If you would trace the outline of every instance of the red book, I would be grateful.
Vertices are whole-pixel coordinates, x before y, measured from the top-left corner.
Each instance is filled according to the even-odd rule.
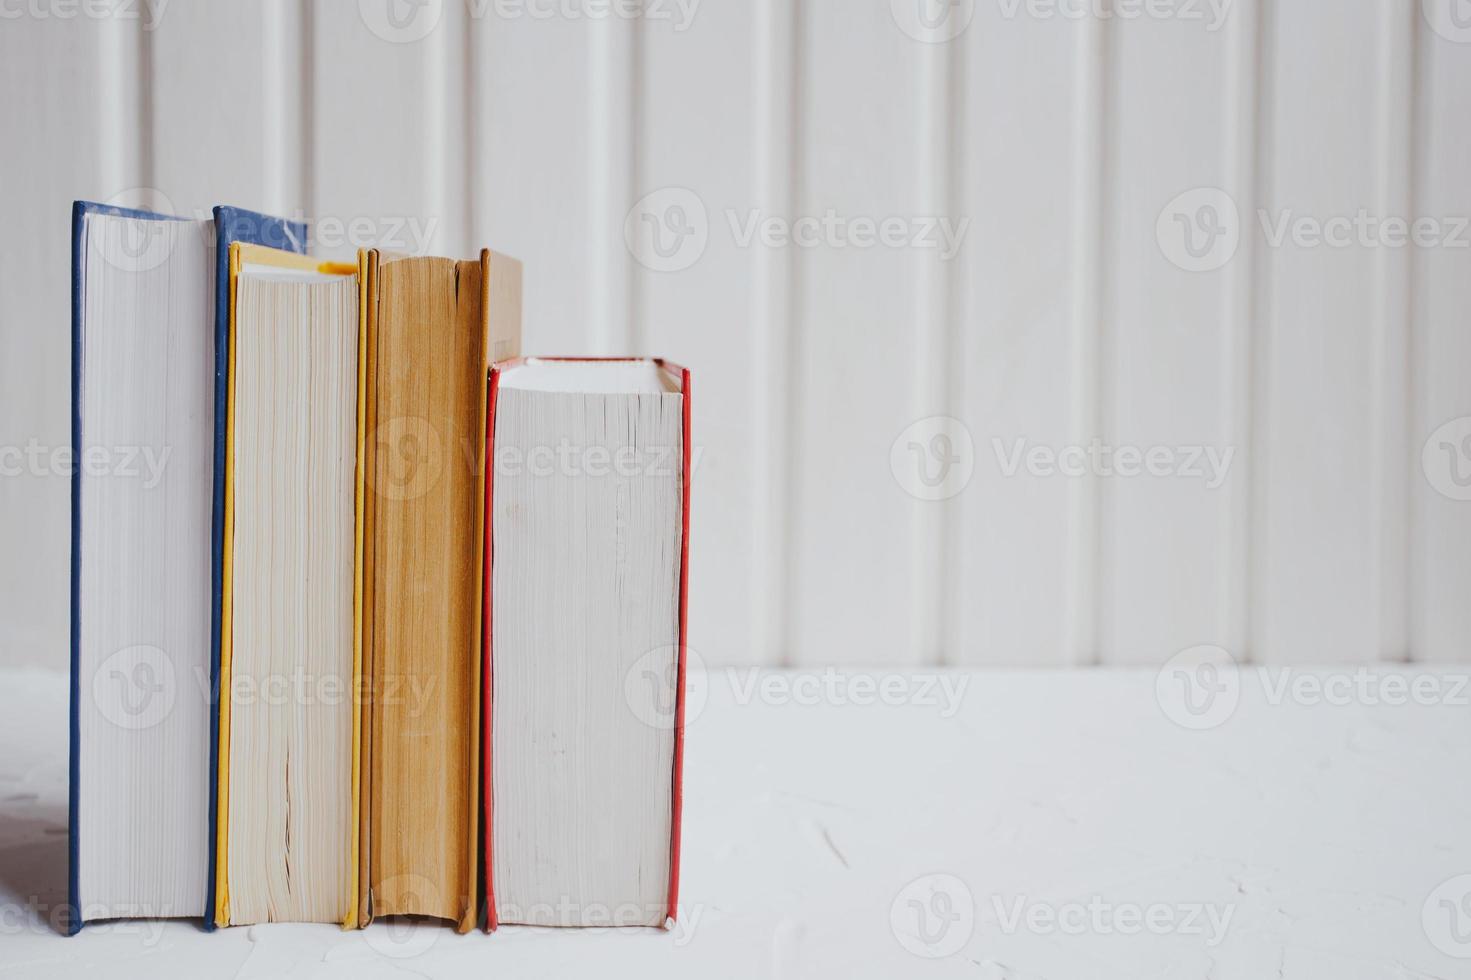
[[[487,410],[482,747],[487,928],[509,923],[560,926],[663,926],[678,916],[687,609],[690,468],[690,372],[654,359],[526,358],[495,364],[490,373]]]

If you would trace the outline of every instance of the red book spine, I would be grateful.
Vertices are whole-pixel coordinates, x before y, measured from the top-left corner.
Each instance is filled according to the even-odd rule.
[[[674,730],[671,846],[670,872],[667,916],[669,920],[677,920],[680,860],[682,805],[682,781],[684,738],[689,560],[691,463],[693,454],[691,439],[691,377],[688,369],[681,369],[681,386],[683,395],[682,442],[682,525],[679,597],[679,639]]]

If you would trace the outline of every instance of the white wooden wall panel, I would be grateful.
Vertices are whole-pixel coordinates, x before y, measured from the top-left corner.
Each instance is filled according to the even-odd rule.
[[[672,22],[652,20],[642,25],[636,198],[683,189],[693,192],[705,212],[709,238],[689,268],[671,272],[635,265],[633,317],[638,337],[628,349],[671,358],[694,369],[693,423],[697,453],[692,490],[690,645],[709,663],[739,663],[772,657],[774,650],[757,646],[752,608],[770,601],[769,584],[756,578],[757,457],[763,451],[757,426],[760,403],[783,381],[779,369],[757,362],[753,335],[764,326],[754,314],[752,291],[755,263],[763,259],[758,246],[743,246],[729,231],[728,214],[743,215],[756,205],[757,160],[752,147],[757,115],[752,99],[757,61],[758,12],[750,3],[702,6],[695,20],[681,31]],[[620,215],[617,248],[625,253]],[[698,88],[685,82],[694,76],[707,80]]]
[[[1264,310],[1267,375],[1258,381],[1263,398],[1265,442],[1259,447],[1264,491],[1259,496],[1259,555],[1253,652],[1264,661],[1364,661],[1378,656],[1379,606],[1374,565],[1378,559],[1373,488],[1381,456],[1372,445],[1373,338],[1375,251],[1355,244],[1337,248],[1299,244],[1290,237],[1279,246],[1265,243],[1269,281],[1268,308]],[[1373,110],[1383,65],[1377,37],[1382,24],[1376,5],[1305,0],[1269,6],[1271,119],[1266,137],[1269,156],[1261,205],[1275,222],[1285,215],[1323,222],[1374,207],[1381,165]],[[1246,214],[1243,234],[1264,235],[1258,214]]]
[[[280,8],[254,4],[193,4],[166,11],[155,30],[141,34],[151,79],[169,79],[169,85],[150,85],[145,94],[151,123],[144,135],[150,182],[176,213],[206,218],[215,204],[281,209],[288,174],[298,174],[297,157],[278,136],[286,128],[279,116],[281,89],[299,89],[302,61],[285,59],[284,32],[274,28]],[[298,195],[286,210],[306,211]]]
[[[1471,267],[1471,246],[1417,250],[1415,255],[1412,408],[1409,430],[1412,555],[1409,583],[1412,607],[1410,650],[1417,659],[1466,662],[1471,651],[1471,500],[1450,498],[1431,485],[1429,472],[1444,481],[1458,475],[1463,498],[1471,470],[1471,446],[1443,436],[1430,445],[1432,465],[1422,465],[1422,449],[1444,424],[1471,417]],[[1421,66],[1419,77],[1420,107],[1417,138],[1419,181],[1412,214],[1443,219],[1471,218],[1471,131],[1471,32],[1464,43],[1451,42],[1421,24],[1418,38]],[[1462,439],[1471,431],[1469,423],[1460,429]],[[1462,231],[1460,241],[1471,239],[1471,232]]]
[[[592,293],[594,248],[606,249],[607,241],[590,242],[594,219],[591,212],[593,178],[601,163],[592,144],[594,98],[607,79],[594,77],[590,67],[592,39],[587,21],[508,19],[492,17],[477,19],[471,26],[474,43],[473,97],[476,113],[473,185],[477,233],[489,244],[524,261],[524,348],[529,352],[558,353],[591,352],[591,327],[600,298]]]
[[[1075,661],[1067,630],[1070,486],[1064,478],[1004,468],[996,446],[1009,460],[1017,445],[1057,447],[1070,441],[1078,389],[1073,382],[1073,290],[1080,258],[1073,237],[1083,204],[1072,180],[1080,147],[1078,122],[1094,103],[1078,104],[1077,91],[1096,88],[1098,78],[1082,81],[1079,48],[1090,40],[1085,25],[1004,17],[998,5],[980,4],[971,27],[956,41],[964,126],[956,211],[972,218],[972,234],[957,262],[961,418],[972,433],[977,465],[970,485],[959,496],[955,536],[959,562],[957,662],[988,664],[1027,663],[1062,667]],[[1018,93],[1018,78],[1047,77],[1055,83]]]
[[[1229,572],[1226,532],[1231,488],[1207,475],[1206,456],[1189,457],[1196,450],[1226,460],[1231,390],[1219,353],[1227,330],[1225,297],[1231,270],[1187,271],[1170,261],[1157,233],[1158,216],[1176,196],[1200,188],[1223,188],[1228,164],[1226,105],[1230,34],[1197,19],[1110,20],[1107,44],[1112,83],[1108,100],[1103,314],[1099,432],[1115,475],[1100,477],[1099,653],[1106,663],[1160,663],[1184,648],[1224,640],[1223,603]],[[1123,453],[1171,453],[1171,475],[1150,474]],[[1237,461],[1232,455],[1225,479],[1241,479]]]
[[[0,662],[64,666],[68,656],[70,480],[64,469],[51,466],[52,452],[70,446],[70,279],[71,203],[76,198],[105,200],[124,194],[124,204],[137,200],[129,192],[145,184],[141,149],[140,48],[138,23],[114,18],[92,19],[21,18],[0,22],[0,80],[7,95],[0,103],[0,210],[6,224],[0,266],[0,445],[24,452],[33,441],[47,453],[39,472],[11,457],[9,473],[0,480]]]
[[[837,247],[837,231],[830,247],[795,247],[797,373],[792,398],[794,506],[790,531],[793,589],[788,657],[806,662],[903,663],[918,659],[912,636],[911,578],[918,573],[910,550],[917,502],[889,475],[889,445],[911,424],[930,413],[917,411],[915,337],[926,327],[915,321],[917,294],[914,256],[904,249]],[[853,4],[839,0],[803,0],[800,25],[795,217],[881,220],[918,213],[916,118],[923,111],[919,64],[926,48],[897,29],[887,4]]]
[[[377,6],[336,0],[309,6],[311,130],[312,134],[309,199],[317,254],[352,261],[359,247],[376,245],[395,250],[460,256],[467,251],[465,180],[450,177],[465,172],[464,115],[451,115],[464,87],[464,29],[458,22],[459,4],[423,5],[401,29],[386,18],[372,21],[381,29],[376,34],[361,11],[382,12]]]
[[[1266,662],[1395,659],[1471,660],[1471,504],[1437,491],[1420,453],[1441,424],[1471,415],[1468,249],[1271,246],[1257,209],[1323,221],[1339,215],[1466,216],[1471,45],[1432,30],[1421,3],[1236,0],[1219,32],[1196,20],[1033,16],[1025,2],[929,5],[964,27],[948,44],[915,40],[907,5],[886,0],[701,0],[691,22],[589,15],[539,17],[481,0],[390,6],[386,0],[169,4],[161,22],[30,13],[0,22],[0,75],[13,95],[0,110],[0,193],[8,228],[0,257],[0,447],[67,444],[69,203],[79,197],[200,210],[224,202],[316,218],[318,254],[345,258],[363,243],[463,255],[485,243],[525,259],[529,351],[664,353],[696,370],[697,446],[691,641],[707,662],[1062,664],[1160,662],[1185,645],[1210,641]],[[0,660],[58,665],[65,661],[67,481],[63,475],[0,476],[0,553],[29,556],[0,566]],[[1108,446],[1204,444],[1236,450],[1226,484],[1214,491],[1188,479],[1005,476],[996,447],[1084,445],[1095,436]],[[825,216],[847,220],[944,215],[971,223],[954,260],[912,249],[740,244],[742,221]],[[1237,205],[1242,242],[1230,263],[1198,273],[1172,265],[1155,235],[1163,206],[1191,187],[1222,187]],[[951,500],[919,501],[890,473],[890,445],[911,422],[953,415],[972,437],[975,475]],[[624,240],[635,202],[674,187],[693,192],[703,211],[704,251],[676,270],[651,269]]]

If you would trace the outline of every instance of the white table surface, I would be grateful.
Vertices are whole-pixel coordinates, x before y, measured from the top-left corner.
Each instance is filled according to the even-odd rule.
[[[189,922],[103,923],[66,939],[46,925],[47,910],[66,899],[65,677],[38,671],[0,673],[0,977],[563,977],[595,971],[600,977],[691,977],[1251,978],[1448,978],[1470,975],[1471,936],[1471,868],[1471,714],[1460,672],[1431,673],[1432,704],[1400,704],[1378,668],[1364,695],[1313,704],[1313,696],[1273,698],[1282,676],[1242,669],[1238,706],[1217,728],[1190,731],[1172,721],[1156,697],[1156,671],[952,673],[941,676],[963,695],[948,718],[943,694],[921,675],[772,673],[752,692],[748,672],[713,669],[694,678],[687,747],[682,924],[670,932],[504,929],[492,936],[376,925],[365,933],[303,924],[204,932]],[[865,676],[918,703],[875,704]],[[1353,674],[1319,669],[1288,676],[1293,683]]]

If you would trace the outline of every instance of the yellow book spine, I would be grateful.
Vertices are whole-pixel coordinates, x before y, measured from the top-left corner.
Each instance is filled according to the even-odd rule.
[[[348,860],[349,876],[343,929],[361,928],[358,914],[360,879],[359,875],[361,842],[360,827],[362,780],[363,699],[365,692],[363,679],[365,530],[366,447],[368,358],[367,337],[368,294],[367,250],[360,250],[357,268],[359,292],[358,359],[354,527],[353,673],[351,687],[352,694],[351,813]]]
[[[231,243],[229,259],[228,303],[228,347],[226,418],[226,439],[224,455],[224,520],[223,524],[219,715],[217,774],[218,785],[216,859],[216,905],[212,912],[217,926],[229,925],[228,842],[230,733],[231,729],[233,549],[234,503],[233,467],[236,345],[236,287],[241,261],[241,244]]]

